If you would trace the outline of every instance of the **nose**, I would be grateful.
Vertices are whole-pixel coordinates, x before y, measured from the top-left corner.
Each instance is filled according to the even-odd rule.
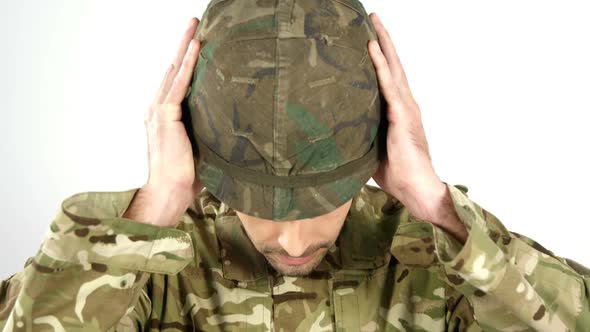
[[[306,250],[309,246],[309,237],[304,236],[302,221],[291,221],[282,231],[279,236],[278,241],[284,250],[292,257],[298,257],[302,255]]]

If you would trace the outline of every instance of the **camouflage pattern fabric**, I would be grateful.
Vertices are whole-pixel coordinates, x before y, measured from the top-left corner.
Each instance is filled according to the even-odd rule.
[[[375,69],[368,51],[368,40],[377,39],[375,30],[362,4],[357,0],[214,0],[209,3],[194,37],[201,41],[201,51],[186,101],[185,118],[190,117],[189,137],[194,141],[196,173],[201,181],[216,198],[236,210],[251,216],[277,221],[311,218],[328,213],[349,201],[374,174],[379,164],[379,153],[383,154],[387,122]]]
[[[557,256],[530,238],[507,230],[496,217],[468,198],[466,186],[448,185],[456,212],[470,233],[464,246],[440,228],[426,221],[414,218],[400,202],[380,189],[366,184],[355,196],[336,244],[310,276],[294,278],[275,274],[247,237],[234,210],[218,200],[205,188],[173,229],[138,223],[121,217],[138,189],[119,192],[90,192],[74,195],[64,200],[37,254],[27,261],[24,269],[0,283],[0,330],[5,331],[551,331],[590,331],[590,270],[571,260]]]

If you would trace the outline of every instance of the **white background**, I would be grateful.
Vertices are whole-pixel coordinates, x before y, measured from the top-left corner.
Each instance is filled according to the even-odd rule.
[[[560,256],[568,257],[590,266],[588,201],[589,169],[590,54],[588,9],[584,1],[496,1],[488,3],[468,1],[401,1],[364,0],[365,9],[378,13],[389,30],[407,74],[414,95],[421,108],[435,168],[445,182],[468,185],[470,198],[495,215],[511,230],[530,236]],[[1,278],[21,269],[27,257],[34,255],[62,200],[80,191],[119,191],[141,186],[147,178],[146,134],[143,125],[143,115],[154,95],[191,16],[201,16],[208,2],[198,0],[138,1],[1,0],[0,5],[0,190]]]

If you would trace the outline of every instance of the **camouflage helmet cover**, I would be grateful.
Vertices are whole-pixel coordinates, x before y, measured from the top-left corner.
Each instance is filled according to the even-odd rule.
[[[382,127],[384,123],[383,100],[379,91],[376,73],[368,51],[368,41],[376,38],[375,30],[362,4],[356,0],[212,0],[207,6],[195,35],[201,42],[201,50],[190,88],[183,103],[185,124],[195,152],[195,171],[201,182],[217,198],[233,209],[252,216],[279,221],[313,218],[330,212],[350,200],[374,174],[383,153]]]

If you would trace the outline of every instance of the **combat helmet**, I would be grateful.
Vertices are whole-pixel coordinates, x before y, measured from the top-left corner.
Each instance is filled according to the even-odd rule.
[[[199,57],[184,105],[188,125],[187,130],[193,144],[196,175],[209,192],[231,208],[251,216],[279,221],[313,218],[330,212],[350,200],[374,174],[383,155],[384,138],[382,134],[386,117],[382,108],[385,102],[379,90],[376,72],[368,52],[368,40],[377,39],[375,30],[362,4],[356,0],[213,0],[207,6],[194,37],[202,42]]]

